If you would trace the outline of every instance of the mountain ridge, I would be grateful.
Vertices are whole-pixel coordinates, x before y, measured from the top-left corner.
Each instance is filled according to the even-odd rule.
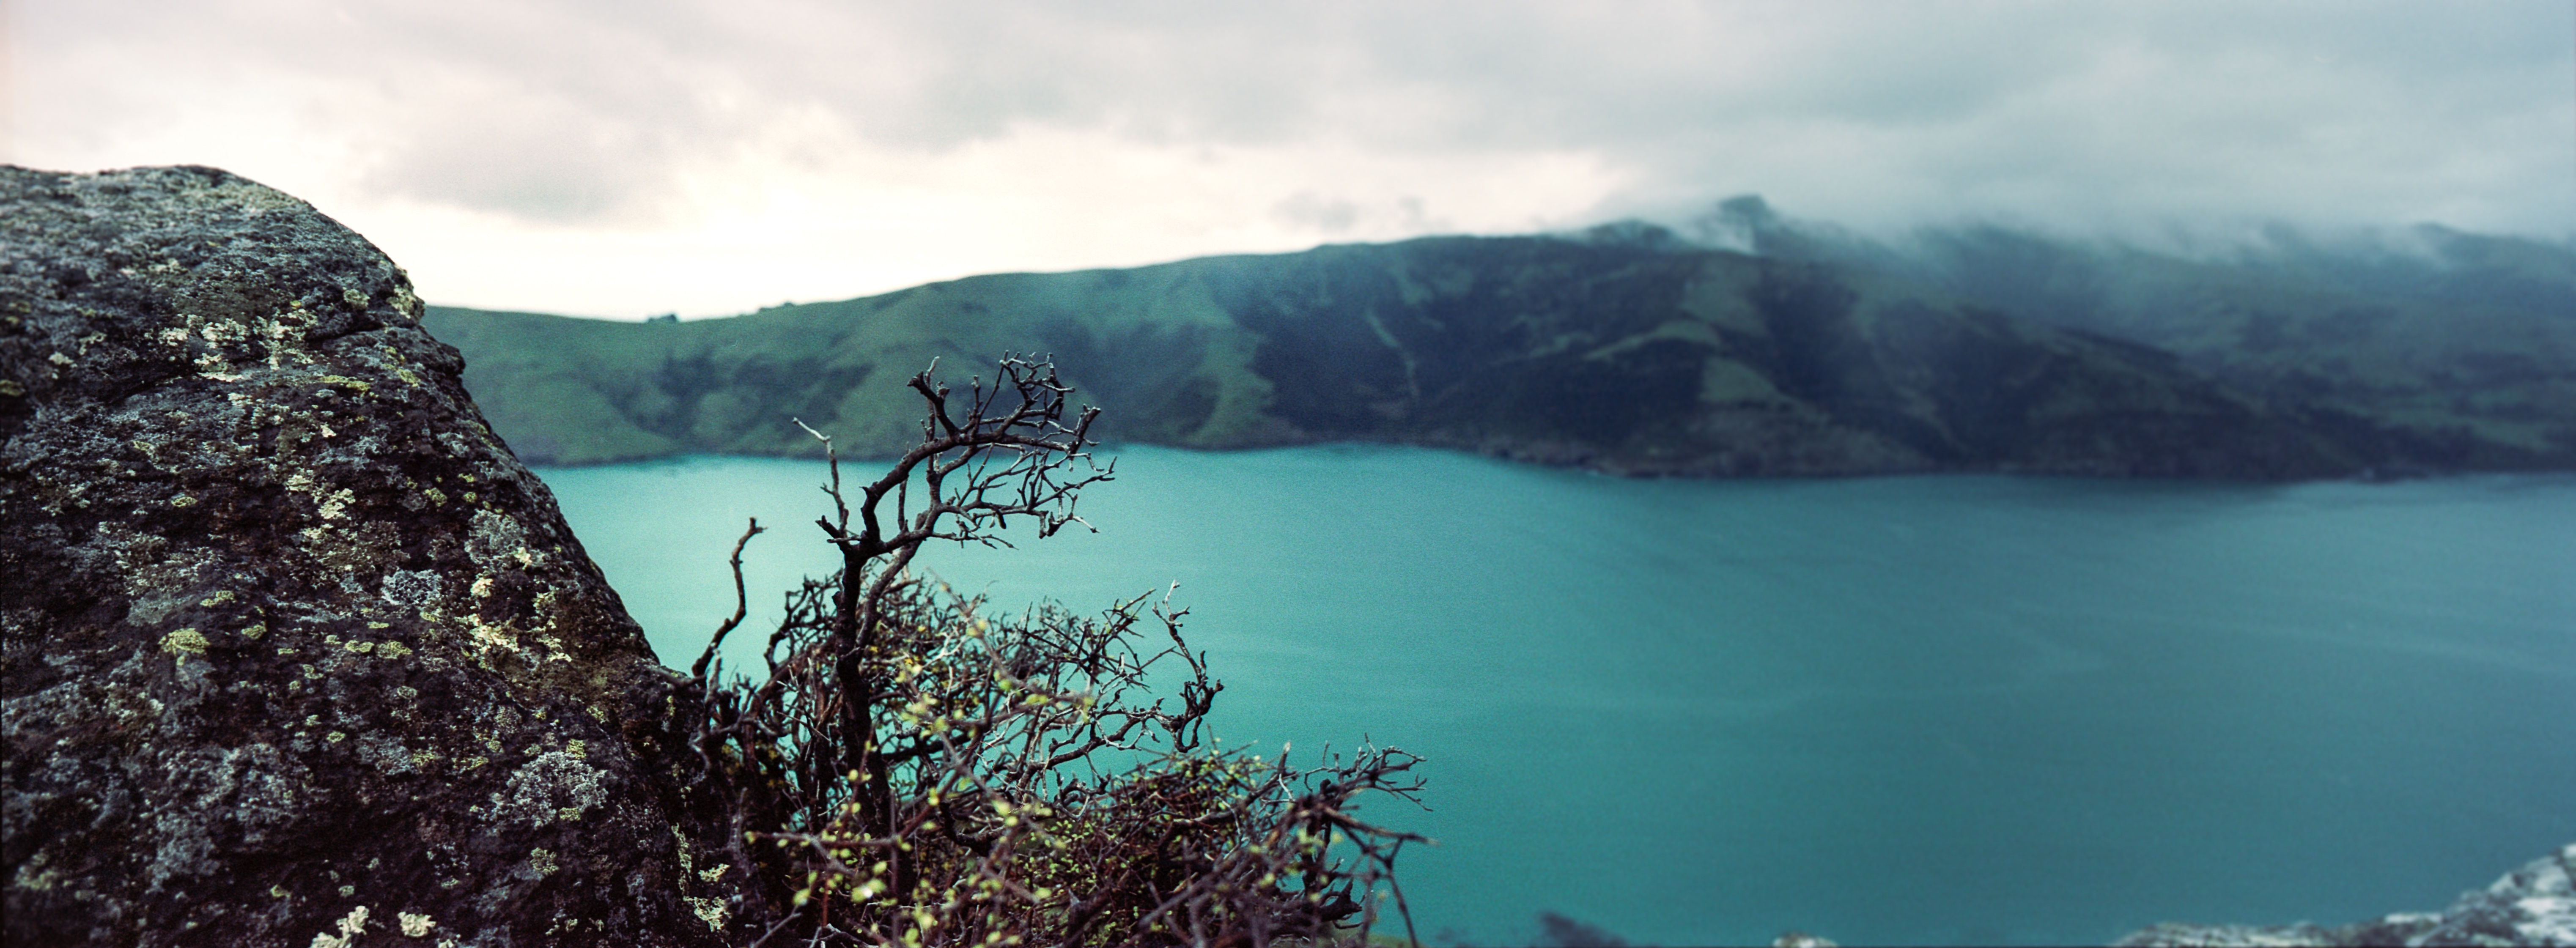
[[[890,451],[913,437],[896,384],[933,358],[968,367],[1006,351],[1052,353],[1116,439],[1215,450],[1343,440],[1421,444],[1640,476],[1836,475],[1944,471],[2279,479],[2576,467],[2576,252],[2526,241],[2457,235],[2452,242],[2537,276],[2439,280],[2424,261],[2378,262],[2318,250],[2283,262],[2214,262],[2085,247],[1997,229],[1949,232],[1915,255],[1780,222],[1765,207],[1729,204],[1757,254],[1696,245],[1654,225],[1627,223],[1569,235],[1422,238],[1390,244],[1332,244],[1297,253],[1206,257],[1136,268],[975,276],[840,302],[782,306],[724,319],[629,324],[432,306],[424,325],[467,355],[467,382],[500,434],[533,463],[605,463],[685,453],[805,454],[813,445],[788,419],[801,418],[860,454]]]

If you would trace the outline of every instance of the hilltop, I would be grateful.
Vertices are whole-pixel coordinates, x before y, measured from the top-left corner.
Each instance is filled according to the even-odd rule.
[[[864,384],[884,371],[903,378],[935,358],[970,366],[1006,350],[1053,354],[1068,380],[1108,411],[1109,438],[1212,450],[1345,440],[1413,443],[1637,475],[1821,475],[1945,471],[2280,479],[2576,467],[2576,249],[2418,227],[2406,249],[2322,247],[2283,232],[2267,248],[2212,259],[2080,243],[1994,228],[1923,232],[1904,249],[1781,222],[1755,199],[1727,205],[1736,250],[1695,243],[1648,224],[1619,224],[1567,235],[1434,238],[1066,273],[982,275],[853,300],[777,307],[726,319],[636,324],[431,306],[423,324],[467,356],[466,382],[499,434],[529,463],[606,463],[686,453],[804,454],[812,442],[788,420],[798,417],[863,453],[893,450],[915,436],[898,386]]]

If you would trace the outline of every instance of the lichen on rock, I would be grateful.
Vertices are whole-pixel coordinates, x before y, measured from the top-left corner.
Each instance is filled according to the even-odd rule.
[[[428,933],[455,945],[711,943],[704,903],[729,898],[682,868],[689,828],[675,777],[689,766],[672,719],[687,701],[564,523],[550,494],[489,431],[459,383],[460,357],[418,327],[421,307],[405,274],[371,244],[297,199],[213,168],[156,168],[83,175],[0,169],[0,698],[6,701],[6,937],[11,944],[292,944]]]

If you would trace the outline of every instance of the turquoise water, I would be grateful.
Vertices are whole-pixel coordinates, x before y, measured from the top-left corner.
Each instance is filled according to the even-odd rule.
[[[2341,923],[2396,910],[2428,910],[2576,837],[2576,477],[2519,477],[2269,486],[1953,477],[1812,481],[1629,481],[1412,449],[1339,447],[1213,454],[1123,448],[1116,479],[1085,496],[1081,511],[1100,528],[998,551],[931,548],[921,562],[953,584],[1011,604],[1049,596],[1086,611],[1178,580],[1192,638],[1226,684],[1215,719],[1228,744],[1294,742],[1297,756],[1369,737],[1428,757],[1429,813],[1389,800],[1363,815],[1439,838],[1440,847],[1406,851],[1402,880],[1427,939],[1526,945],[1549,910],[1643,943],[1763,943],[1792,927],[1850,943],[2100,943],[2159,920]],[[811,521],[825,510],[821,461],[696,458],[540,473],[667,663],[684,668],[733,604],[723,557],[749,515],[774,528],[748,551],[756,618],[799,576],[834,564]]]

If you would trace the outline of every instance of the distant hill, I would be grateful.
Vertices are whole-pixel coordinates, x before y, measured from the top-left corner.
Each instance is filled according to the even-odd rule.
[[[1908,251],[1781,225],[1756,205],[1731,205],[1753,253],[1699,247],[1653,225],[1623,224],[1562,236],[1432,238],[1273,255],[1212,257],[1133,269],[979,276],[844,302],[784,306],[722,320],[632,323],[433,307],[423,324],[467,356],[466,382],[496,430],[530,463],[593,464],[683,453],[812,454],[812,441],[788,421],[798,416],[857,453],[890,453],[916,439],[917,409],[899,382],[934,359],[959,380],[1006,350],[1052,354],[1115,439],[1207,449],[1343,440],[1405,442],[1643,475],[1820,475],[1942,470],[2277,479],[2477,470],[2576,469],[2576,251],[2541,243],[2422,230],[2420,252],[2342,252],[2299,246],[2217,262],[2070,244],[1998,229],[1927,233]]]

